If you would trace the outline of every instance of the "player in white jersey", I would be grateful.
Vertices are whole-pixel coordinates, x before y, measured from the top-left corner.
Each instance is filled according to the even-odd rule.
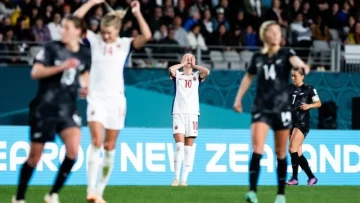
[[[199,103],[199,96],[198,92],[200,83],[204,81],[210,72],[207,68],[195,64],[195,57],[191,54],[185,54],[182,59],[181,63],[173,66],[169,68],[170,78],[174,81],[175,89],[175,98],[173,104],[172,114],[173,120],[173,135],[176,143],[176,147],[174,157],[174,163],[175,177],[172,183],[172,186],[187,186],[187,178],[192,167],[193,147],[194,140],[198,135],[198,118],[200,114]],[[181,165],[183,161],[183,169],[181,183],[180,182]],[[178,70],[182,67],[182,71]],[[193,72],[195,68],[196,72]]]
[[[87,118],[92,137],[92,143],[89,154],[88,163],[88,179],[87,200],[99,203],[104,203],[103,197],[103,193],[108,181],[114,165],[114,152],[116,140],[120,130],[124,128],[126,109],[126,99],[124,93],[124,82],[123,73],[129,54],[133,48],[138,49],[144,46],[147,41],[151,40],[152,35],[150,29],[140,11],[140,5],[138,1],[131,1],[132,12],[136,19],[142,34],[135,38],[129,38],[119,37],[122,21],[127,11],[121,10],[113,11],[105,15],[101,22],[101,35],[97,35],[89,30],[87,33],[86,38],[90,43],[92,55],[92,62],[87,100],[88,101]],[[81,18],[94,6],[104,2],[104,0],[90,0],[84,4],[73,14]],[[100,163],[100,156],[102,144],[104,148],[104,154],[102,163]],[[105,136],[104,143],[102,143],[103,130],[105,129]]]

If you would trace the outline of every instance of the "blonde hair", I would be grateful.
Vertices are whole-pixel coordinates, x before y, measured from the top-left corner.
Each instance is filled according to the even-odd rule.
[[[118,10],[116,10],[112,11],[104,16],[101,21],[101,27],[106,27],[113,26],[119,29],[121,28],[122,22],[127,12],[127,9],[124,10],[122,9]]]
[[[259,31],[259,35],[261,40],[264,44],[264,45],[261,51],[263,53],[267,53],[269,50],[269,48],[265,40],[265,34],[268,28],[272,25],[277,25],[279,24],[275,21],[271,21],[273,20],[269,21],[266,21],[261,24]]]

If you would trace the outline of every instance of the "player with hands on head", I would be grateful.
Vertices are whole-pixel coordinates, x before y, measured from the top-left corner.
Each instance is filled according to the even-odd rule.
[[[292,76],[292,83],[290,86],[290,93],[292,109],[292,120],[293,124],[290,136],[290,140],[289,153],[290,153],[293,172],[291,179],[287,183],[287,185],[299,185],[298,176],[298,170],[299,166],[302,168],[308,177],[307,185],[311,186],[317,183],[318,179],[315,177],[310,168],[307,160],[302,153],[302,145],[304,140],[309,132],[310,128],[310,109],[317,108],[321,108],[321,102],[316,90],[313,86],[304,83],[304,71],[302,68],[294,67],[291,74]]]
[[[255,75],[257,75],[257,80],[256,95],[251,112],[252,114],[252,123],[251,127],[253,152],[250,163],[249,170],[250,187],[249,191],[245,196],[246,201],[252,203],[257,203],[257,186],[260,169],[260,161],[264,150],[264,146],[268,132],[272,128],[275,134],[275,150],[277,158],[277,171],[278,189],[275,203],[286,203],[285,192],[285,185],[287,170],[286,150],[291,124],[291,106],[290,101],[288,80],[292,66],[304,68],[306,72],[309,72],[309,68],[296,54],[292,49],[285,49],[280,47],[281,39],[281,33],[280,26],[274,21],[265,21],[260,28],[260,38],[265,43],[261,51],[253,55],[250,66],[242,80],[233,107],[236,112],[243,112],[241,103],[242,99],[252,82]]]
[[[104,16],[101,21],[101,34],[97,35],[88,29],[86,35],[86,39],[90,43],[92,55],[92,63],[88,93],[87,98],[88,105],[87,110],[87,119],[92,138],[92,144],[90,148],[88,164],[88,179],[87,200],[99,203],[104,203],[103,194],[113,169],[115,156],[115,146],[118,134],[124,128],[126,113],[126,101],[124,83],[124,71],[130,52],[134,49],[142,48],[152,37],[152,33],[141,12],[139,1],[132,1],[130,6],[132,13],[135,17],[140,28],[141,34],[134,38],[119,37],[123,19],[125,17],[127,10],[119,10],[111,11]],[[90,0],[81,6],[74,14],[82,19],[92,7],[105,2],[104,0]],[[102,145],[104,149],[104,157],[101,164],[100,156]],[[105,128],[105,138],[103,142],[103,134]]]
[[[88,47],[80,44],[80,38],[85,29],[85,23],[77,17],[70,16],[63,19],[61,30],[61,41],[53,41],[47,42],[35,58],[35,62],[32,68],[31,73],[31,78],[39,81],[39,87],[36,95],[29,105],[30,145],[30,152],[27,159],[20,169],[20,173],[16,196],[12,199],[12,203],[25,203],[25,193],[32,175],[41,157],[46,142],[53,142],[55,139],[55,133],[59,134],[66,147],[66,155],[60,166],[56,179],[51,190],[44,198],[45,203],[59,203],[59,192],[68,178],[77,156],[81,138],[80,135],[81,118],[77,115],[77,106],[76,102],[78,94],[78,87],[87,88],[87,80],[90,63],[91,53]]]
[[[209,69],[195,64],[196,62],[195,57],[191,54],[185,54],[182,58],[181,63],[170,67],[169,69],[170,79],[173,79],[175,90],[175,96],[172,109],[173,125],[173,135],[176,145],[174,155],[174,166],[175,176],[172,183],[172,186],[187,186],[187,181],[190,170],[191,171],[193,163],[192,162],[194,154],[193,143],[194,145],[194,140],[198,135],[198,119],[200,114],[199,99],[199,87],[200,83],[204,82],[210,73]],[[183,162],[183,168],[181,182],[180,181],[181,165]],[[178,70],[182,68],[182,72]]]

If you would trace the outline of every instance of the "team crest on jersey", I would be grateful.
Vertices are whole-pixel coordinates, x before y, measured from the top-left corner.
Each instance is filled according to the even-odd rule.
[[[178,128],[178,126],[175,126],[174,129],[177,130]]]
[[[196,77],[193,77],[193,80],[196,81],[197,80]]]
[[[119,44],[117,44],[116,47],[119,48],[122,46]]]

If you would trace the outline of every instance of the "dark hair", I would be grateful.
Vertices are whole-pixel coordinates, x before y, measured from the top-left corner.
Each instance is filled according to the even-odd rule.
[[[294,67],[293,66],[292,71],[295,71],[299,73],[300,75],[304,76],[305,75],[305,71],[304,68],[300,67]]]
[[[87,28],[86,24],[84,20],[78,17],[70,15],[70,16],[65,17],[64,19],[71,21],[74,24],[75,28],[80,29],[81,29],[81,33],[84,34],[82,33],[86,33],[87,29]]]

